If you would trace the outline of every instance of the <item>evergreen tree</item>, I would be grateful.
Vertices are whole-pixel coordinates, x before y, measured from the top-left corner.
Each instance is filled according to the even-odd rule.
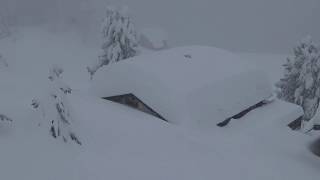
[[[107,10],[106,17],[103,22],[102,27],[103,44],[102,46],[103,54],[99,58],[98,62],[91,67],[86,67],[91,76],[92,77],[97,70],[102,66],[117,62],[121,60],[129,58],[135,56],[137,53],[138,42],[137,39],[137,34],[133,24],[125,9],[119,10],[108,7]]]
[[[278,93],[279,98],[289,102],[298,104],[303,107],[304,113],[304,124],[312,118],[315,114],[319,104],[320,96],[320,50],[318,46],[312,41],[311,37],[307,37],[300,42],[297,47],[293,49],[294,54],[293,58],[288,58],[286,64],[283,65],[285,69],[285,76],[275,85],[282,90]]]
[[[68,102],[67,95],[71,94],[72,90],[67,85],[63,83],[61,79],[62,79],[61,75],[64,70],[58,67],[53,67],[50,71],[49,79],[52,85],[50,90],[45,99],[40,100],[34,99],[32,102],[32,106],[36,109],[40,109],[43,117],[49,130],[51,135],[55,138],[61,138],[65,142],[71,140],[75,142],[80,145],[82,144],[79,139],[72,130],[72,117],[70,113],[70,106]]]

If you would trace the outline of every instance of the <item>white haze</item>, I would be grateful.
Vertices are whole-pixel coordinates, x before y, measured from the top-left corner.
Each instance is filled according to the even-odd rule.
[[[81,2],[86,0],[0,0],[0,6],[1,14],[10,14],[16,17],[17,23],[26,25],[43,23],[45,22],[56,25],[62,19],[66,20],[66,17],[75,17],[83,20],[82,25],[75,28],[84,32],[86,38],[93,39],[97,37],[99,23],[104,14],[104,10],[107,5],[126,5],[128,6],[138,28],[149,27],[162,27],[168,31],[170,38],[170,43],[175,46],[195,44],[208,45],[224,48],[235,51],[288,53],[298,40],[304,36],[309,35],[313,36],[316,41],[320,40],[320,25],[319,21],[320,13],[320,0],[88,0],[84,6],[92,10],[89,14],[83,14]]]

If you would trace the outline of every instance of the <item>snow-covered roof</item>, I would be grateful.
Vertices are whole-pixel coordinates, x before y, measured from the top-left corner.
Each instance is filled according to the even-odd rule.
[[[172,123],[185,124],[197,122],[201,124],[205,122],[215,124],[219,121],[223,120],[236,114],[250,106],[255,104],[271,95],[272,89],[265,74],[256,70],[245,59],[241,59],[232,53],[227,51],[211,47],[194,46],[188,47],[176,48],[160,52],[135,57],[106,67],[99,71],[94,78],[91,91],[99,97],[107,97],[125,94],[132,93]]]

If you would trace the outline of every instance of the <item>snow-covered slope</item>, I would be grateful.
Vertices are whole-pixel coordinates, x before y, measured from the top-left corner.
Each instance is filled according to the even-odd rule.
[[[286,126],[287,122],[302,112],[296,106],[277,101],[253,111],[243,118],[238,120],[233,120],[226,128],[211,127],[203,131],[198,131],[187,129],[164,122],[158,119],[127,107],[90,96],[86,92],[89,77],[84,67],[97,55],[95,48],[86,47],[79,41],[77,37],[70,34],[62,34],[58,36],[39,30],[25,31],[22,37],[18,37],[15,43],[0,42],[1,51],[8,61],[9,67],[5,70],[0,70],[0,112],[5,114],[12,118],[13,122],[0,122],[0,179],[9,180],[53,180],[57,179],[68,180],[102,180],[106,179],[119,180],[150,180],[177,179],[192,180],[196,179],[207,180],[215,179],[226,180],[235,179],[258,180],[281,180],[285,179],[296,180],[318,180],[320,175],[320,160],[307,149],[309,141],[314,138],[290,131]],[[37,125],[38,115],[30,108],[31,99],[35,96],[41,94],[47,82],[48,68],[53,61],[63,65],[66,71],[65,79],[75,90],[70,98],[70,102],[76,123],[76,132],[84,145],[80,146],[72,143],[66,144],[51,137],[47,129],[43,129]]]
[[[285,125],[285,121],[295,116],[301,112],[293,106],[283,106],[283,102],[277,101],[261,109],[251,113],[245,118],[233,123],[227,128],[215,128],[205,133],[197,131],[190,132],[134,110],[102,100],[95,100],[91,98],[75,98],[74,105],[86,133],[84,151],[79,157],[83,173],[90,179],[151,179],[211,179],[216,178],[228,180],[233,179],[271,179],[296,179],[303,178],[305,173],[309,174],[308,179],[316,179],[318,171],[310,167],[315,165],[319,167],[320,163],[315,158],[305,147],[303,135],[292,133]],[[85,111],[89,109],[94,109],[94,113],[90,114]],[[271,116],[269,114],[278,112]],[[308,163],[316,163],[312,165]]]
[[[46,131],[38,128],[36,124],[32,124],[32,116],[25,119],[16,118],[14,123],[4,132],[2,127],[0,142],[3,146],[0,151],[1,163],[0,167],[1,176],[8,180],[24,179],[29,180],[38,180],[62,179],[77,180],[128,179],[132,180],[151,179],[159,180],[166,179],[211,179],[216,178],[228,180],[237,178],[250,180],[263,179],[302,179],[317,179],[319,173],[316,167],[320,167],[320,163],[306,148],[306,140],[303,135],[291,133],[289,129],[282,125],[281,121],[292,117],[292,109],[279,109],[281,102],[276,102],[249,114],[246,118],[231,123],[230,128],[217,128],[204,132],[190,132],[159,120],[153,117],[123,106],[77,93],[71,100],[79,127],[76,131],[83,142],[82,146],[62,143],[51,138]],[[261,118],[278,111],[277,116],[269,116],[269,118]]]

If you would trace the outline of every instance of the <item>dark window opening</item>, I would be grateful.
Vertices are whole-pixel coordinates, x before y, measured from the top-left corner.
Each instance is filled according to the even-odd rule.
[[[300,130],[301,128],[301,127],[303,116],[301,116],[287,125],[293,130]]]
[[[131,92],[130,94],[118,95],[119,96],[104,97],[103,99],[109,100],[118,103],[123,104],[146,113],[152,115],[161,119],[167,122],[169,122],[168,121],[150,107],[148,106],[142,101],[133,94]]]

